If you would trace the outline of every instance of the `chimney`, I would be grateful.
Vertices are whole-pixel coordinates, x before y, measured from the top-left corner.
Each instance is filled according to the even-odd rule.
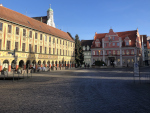
[[[1,3],[0,6],[3,6]]]

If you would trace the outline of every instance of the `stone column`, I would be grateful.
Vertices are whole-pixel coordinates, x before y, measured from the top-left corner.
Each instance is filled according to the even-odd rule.
[[[9,65],[8,68],[8,72],[12,71],[11,70],[11,65]]]

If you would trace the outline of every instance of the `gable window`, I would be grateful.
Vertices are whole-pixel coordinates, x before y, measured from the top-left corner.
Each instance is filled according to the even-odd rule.
[[[35,39],[37,39],[37,33],[35,33]]]
[[[114,35],[112,39],[115,40],[115,39]]]
[[[23,29],[23,36],[26,36],[26,29]]]
[[[0,31],[4,30],[3,29],[3,23],[0,23]]]
[[[40,40],[42,40],[42,34],[40,34]]]
[[[7,41],[7,48],[5,49],[10,50],[10,41]]]
[[[11,33],[11,30],[12,26],[10,25],[8,25],[8,33]]]
[[[16,34],[19,35],[19,27],[16,27]]]
[[[113,46],[115,46],[115,43],[113,43]]]
[[[129,42],[127,40],[126,45],[127,46],[129,46]]]

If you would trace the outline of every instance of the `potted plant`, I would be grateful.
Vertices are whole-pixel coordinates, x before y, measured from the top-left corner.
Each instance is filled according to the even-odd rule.
[[[3,75],[7,75],[7,68],[4,67],[2,71],[2,73]]]

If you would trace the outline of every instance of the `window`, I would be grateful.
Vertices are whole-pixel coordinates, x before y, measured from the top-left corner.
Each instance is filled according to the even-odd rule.
[[[53,38],[53,43],[55,43],[55,38]]]
[[[98,52],[99,51],[96,51],[97,55],[99,55]]]
[[[60,56],[61,54],[61,48],[60,50]]]
[[[115,39],[114,35],[112,39],[115,40]]]
[[[40,34],[40,40],[42,40],[42,34]]]
[[[40,53],[42,53],[42,46],[40,46]]]
[[[127,49],[126,54],[129,55],[129,51]]]
[[[118,49],[117,54],[118,55],[120,55],[120,51]]]
[[[2,43],[1,45],[2,40],[0,38],[0,51],[1,49]]]
[[[23,29],[23,36],[26,36],[26,29]]]
[[[104,45],[106,48],[107,44],[107,43],[105,43]]]
[[[47,43],[47,36],[45,34],[45,40]]]
[[[55,48],[53,48],[53,54],[55,54]]]
[[[33,52],[31,51],[32,47],[31,49],[31,44],[29,44],[29,52]]]
[[[101,51],[101,55],[103,55],[103,51]],[[107,51],[105,51],[105,55],[107,55]]]
[[[111,51],[109,51],[109,56],[111,53]]]
[[[35,53],[37,53],[37,45],[35,45]]]
[[[0,23],[0,31],[4,30],[3,29],[3,23]]]
[[[112,39],[110,38],[112,37],[108,37],[108,40]]]
[[[67,40],[66,42],[66,47],[67,45]]]
[[[113,43],[113,46],[115,46],[115,43]]]
[[[8,33],[11,33],[11,25],[8,25]]]
[[[29,32],[29,37],[32,38],[32,31]]]
[[[93,55],[95,55],[95,51],[93,51]]]
[[[67,55],[67,49],[66,51],[66,57]]]
[[[22,51],[25,52],[25,43],[23,43],[22,46]]]
[[[58,38],[57,40],[57,45],[58,43]]]
[[[64,49],[63,51],[63,56],[64,54]]]
[[[37,33],[35,33],[35,39],[37,39]]]
[[[131,54],[134,55],[134,50],[133,51],[132,49]]]
[[[115,51],[113,51],[113,55],[115,55]]]
[[[10,50],[10,41],[7,41],[7,48],[5,49]]]
[[[16,34],[19,35],[19,27],[16,27]]]
[[[63,46],[64,44],[64,39],[63,41]]]
[[[111,43],[109,43],[109,46],[111,46]]]
[[[15,42],[15,51],[18,51],[18,42]]]
[[[122,53],[124,56],[125,53],[123,49]]]
[[[51,37],[49,37],[49,42],[51,42]]]
[[[60,39],[60,43],[61,45],[61,41]]]
[[[47,48],[45,46],[45,55],[47,52]]]
[[[129,44],[128,40],[126,43],[126,46],[130,45]]]
[[[49,54],[51,54],[51,48],[49,48]]]
[[[119,43],[117,43],[117,46],[119,46]]]

